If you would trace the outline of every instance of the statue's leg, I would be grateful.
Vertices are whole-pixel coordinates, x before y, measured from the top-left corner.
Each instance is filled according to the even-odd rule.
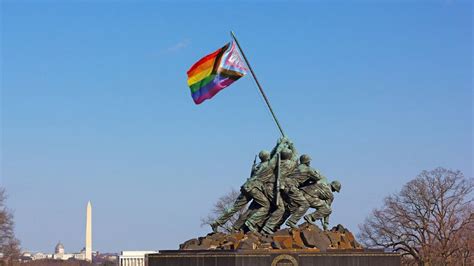
[[[294,206],[294,210],[286,223],[286,225],[287,225],[293,228],[296,228],[299,220],[306,212],[309,208],[309,204],[300,189],[296,187],[292,187],[289,192],[288,195],[290,199],[290,204]]]
[[[310,206],[310,208],[314,208],[316,210],[315,211],[311,213],[304,216],[304,218],[307,222],[312,223],[314,223],[317,219],[313,217],[320,215],[318,213],[321,207],[322,208],[325,204],[326,203],[322,200],[316,197],[310,196],[312,195],[305,194],[305,198],[306,198]]]
[[[287,192],[283,192],[279,195],[281,195],[283,199],[283,202],[285,210],[283,215],[282,218],[278,222],[275,228],[275,230],[279,230],[281,227],[290,216],[293,211],[293,208],[290,203],[290,199]]]
[[[291,214],[290,210],[288,205],[285,204],[285,211],[282,217],[279,222],[278,222],[276,227],[275,230],[277,230],[281,228],[281,227],[290,216]]]
[[[259,220],[259,224],[255,225],[259,228],[263,228],[266,222],[271,215],[272,212],[277,208],[274,203],[275,201],[274,197],[275,195],[274,191],[273,190],[274,185],[272,184],[268,185],[263,188],[263,193],[264,195],[267,199],[270,205],[269,211],[268,212],[265,218]]]
[[[326,216],[321,220],[322,224],[324,230],[327,230],[329,225],[329,216]]]
[[[331,207],[323,201],[320,201],[323,203],[318,206],[314,208],[317,208],[316,211],[310,214],[312,219],[315,220],[322,219],[325,217],[329,216],[332,212]]]
[[[313,203],[311,207],[316,208],[316,211],[306,216],[305,218],[306,220],[306,217],[310,217],[310,218],[313,222],[320,219],[322,223],[323,229],[326,230],[328,226],[329,220],[329,215],[332,213],[331,206],[324,201],[319,199],[316,202],[316,200],[311,203]]]
[[[245,222],[256,210],[259,206],[254,202],[252,202],[247,210],[239,216],[239,217],[232,226],[233,230],[238,231],[242,229]]]
[[[253,199],[259,206],[253,214],[249,217],[245,223],[249,230],[255,232],[259,231],[258,230],[258,226],[259,224],[263,224],[268,215],[268,213],[270,209],[270,203],[268,199],[261,190],[257,189],[252,189],[251,194],[253,198]]]
[[[231,208],[226,210],[226,211],[213,223],[219,226],[224,225],[235,213],[244,208],[251,199],[251,197],[250,196],[246,194],[241,192],[240,195],[239,195]]]
[[[283,200],[280,194],[276,196],[280,198],[277,200],[278,204],[274,207],[276,207],[274,211],[270,214],[270,216],[266,222],[262,229],[265,233],[270,234],[271,234],[276,231],[276,227],[277,228],[285,213],[285,207],[283,201]]]

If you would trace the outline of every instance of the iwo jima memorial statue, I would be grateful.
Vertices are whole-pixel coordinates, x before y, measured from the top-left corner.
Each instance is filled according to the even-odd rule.
[[[249,70],[282,136],[278,140],[275,147],[270,151],[263,150],[258,153],[259,163],[254,160],[250,176],[240,188],[240,193],[231,207],[227,209],[211,224],[212,232],[205,236],[189,240],[180,245],[180,250],[167,250],[147,255],[148,266],[157,265],[165,266],[174,265],[218,266],[223,265],[272,265],[300,266],[313,265],[400,265],[399,254],[387,253],[382,250],[365,250],[356,240],[351,232],[340,224],[328,230],[331,207],[336,192],[341,192],[342,184],[336,180],[329,180],[317,170],[311,167],[311,157],[306,154],[299,156],[294,144],[284,133],[263,90],[254,73],[233,32],[231,32],[232,41],[216,51],[202,58],[188,70],[188,83],[195,103],[200,104],[245,75]],[[219,232],[219,227],[229,224],[232,217],[240,212],[239,217],[230,226],[230,233]],[[316,225],[319,220],[322,228]]]

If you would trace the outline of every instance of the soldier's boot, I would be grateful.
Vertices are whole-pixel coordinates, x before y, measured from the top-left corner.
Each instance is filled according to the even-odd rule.
[[[232,227],[230,232],[233,233],[242,233],[240,232],[244,233],[243,229],[237,229],[233,227]]]
[[[218,231],[218,227],[223,225],[221,224],[216,220],[217,221],[212,222],[210,225],[213,232],[213,233],[217,233]]]
[[[249,231],[256,233],[258,233],[258,230],[251,222],[247,221],[245,223],[246,227],[250,230]]]
[[[310,214],[304,216],[304,220],[308,223],[311,224],[315,222]]]
[[[262,231],[263,233],[268,235],[272,235],[274,233],[272,229],[271,229],[266,226],[262,229]]]
[[[326,222],[322,220],[324,219],[321,219],[321,223],[324,231],[327,231],[328,229],[328,225],[330,225]]]
[[[238,225],[235,224],[230,228],[232,233],[238,233],[244,230],[243,229],[244,224],[243,223]]]
[[[285,224],[291,228],[294,229],[298,229],[297,224],[294,222],[290,220],[288,220]]]
[[[329,216],[327,216],[323,218],[322,217],[321,221],[323,229],[324,230],[326,231],[328,229],[329,223]]]

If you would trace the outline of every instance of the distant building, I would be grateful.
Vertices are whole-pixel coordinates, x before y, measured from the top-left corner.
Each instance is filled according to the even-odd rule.
[[[81,250],[81,252],[77,253],[65,253],[65,249],[63,244],[61,242],[57,242],[59,243],[55,246],[54,253],[52,254],[44,253],[40,252],[34,253],[28,252],[24,252],[22,255],[23,260],[29,260],[27,259],[36,260],[46,259],[65,260],[73,259],[80,260],[84,260],[86,259],[85,250]]]
[[[65,250],[63,245],[60,241],[56,246],[55,248],[55,252],[53,255],[53,259],[62,260],[67,260],[72,258],[74,259],[81,260],[85,260],[86,258],[84,250],[79,253],[65,253]]]
[[[53,258],[53,254],[46,254],[39,252],[31,255],[32,259],[32,260],[36,260],[43,259]]]
[[[86,226],[85,247],[78,253],[65,253],[64,245],[60,242],[56,245],[54,250],[54,254],[49,254],[38,252],[37,253],[25,252],[22,255],[22,261],[33,260],[49,259],[60,260],[67,260],[71,259],[80,260],[86,260],[92,263],[92,258],[96,256],[97,252],[92,251],[92,209],[91,202],[89,201],[86,208]],[[114,258],[110,258],[106,257],[110,260]]]
[[[55,254],[46,254],[39,252],[35,253],[27,252],[23,252],[21,256],[21,261],[37,260],[44,259],[52,259],[54,255]]]
[[[153,253],[157,253],[157,251],[122,251],[120,256],[119,257],[119,266],[145,266],[145,255],[148,254]]]
[[[118,261],[119,255],[115,253],[97,253],[94,257],[94,258],[93,262],[96,264],[113,263],[115,265],[119,264],[118,263]]]

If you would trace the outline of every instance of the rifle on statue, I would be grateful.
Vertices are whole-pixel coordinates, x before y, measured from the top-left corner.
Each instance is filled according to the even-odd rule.
[[[257,159],[257,155],[255,155],[255,156],[252,167],[250,175],[251,178],[253,176],[257,169],[257,165],[256,161]]]
[[[280,170],[281,160],[280,153],[278,153],[277,156],[277,167],[275,177],[276,179],[275,184],[275,188],[276,190],[274,194],[275,195],[275,199],[274,199],[276,206],[281,206],[278,204],[281,204],[280,189]]]

